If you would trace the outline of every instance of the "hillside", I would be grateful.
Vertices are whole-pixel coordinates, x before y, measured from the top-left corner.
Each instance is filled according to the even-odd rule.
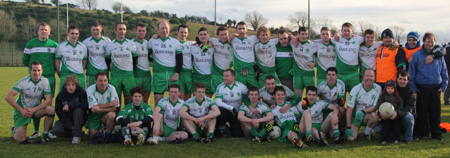
[[[1,33],[11,35],[10,39],[5,38],[1,38],[0,41],[9,42],[26,42],[35,37],[35,29],[38,23],[44,21],[49,23],[52,27],[52,34],[50,38],[56,40],[56,15],[57,9],[53,6],[34,4],[30,4],[22,2],[0,2],[0,10],[6,11],[7,15],[12,15],[11,18],[19,31],[12,31],[4,30],[8,27],[0,27],[0,37],[5,36]],[[107,10],[96,10],[92,11],[83,9],[69,8],[69,25],[77,25],[80,29],[80,40],[90,36],[89,26],[92,21],[97,20],[103,24],[104,29],[103,34],[106,36],[113,38],[114,36],[114,24],[120,21],[120,14],[114,13]],[[151,35],[156,33],[157,23],[163,18],[147,16],[143,16],[139,13],[124,14],[123,20],[126,25],[127,23],[128,29],[126,38],[132,38],[135,36],[133,31],[134,27],[137,23],[143,23],[147,25],[149,30],[146,39],[150,38]],[[212,37],[214,36],[214,25],[186,22],[190,29],[190,34],[187,40],[194,40],[197,35],[197,30],[201,27],[205,27],[209,30]],[[60,9],[60,17],[61,23],[60,40],[63,41],[66,39],[66,7]],[[172,30],[170,35],[176,37],[176,29],[179,24],[171,24]],[[235,28],[229,28],[231,33],[235,32]],[[250,35],[255,34],[254,30],[249,32]]]

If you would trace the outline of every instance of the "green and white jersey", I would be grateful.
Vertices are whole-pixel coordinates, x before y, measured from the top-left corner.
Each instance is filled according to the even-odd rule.
[[[60,67],[59,69],[61,74],[84,74],[83,61],[83,60],[87,60],[87,47],[83,44],[82,43],[77,41],[75,45],[73,45],[68,41],[63,41],[58,47],[56,55],[55,53],[55,58],[56,60],[60,60]]]
[[[144,39],[142,42],[135,38],[131,41],[133,41],[137,48],[137,52],[138,56],[136,67],[133,72],[135,77],[148,77],[150,76],[150,72],[148,56],[148,52],[147,45],[148,41]]]
[[[234,81],[234,83],[230,86],[224,83],[224,82],[220,84],[217,88],[216,93],[216,98],[221,98],[224,103],[228,105],[233,106],[234,109],[240,109],[238,108],[242,105],[243,95],[246,95],[248,92],[248,90],[246,86],[240,82],[236,81]]]
[[[46,94],[47,95],[51,95],[50,85],[48,79],[42,76],[39,81],[35,82],[32,79],[31,75],[26,77],[25,77],[20,80],[16,83],[12,89],[19,93],[19,97],[17,98],[16,103],[20,105],[23,108],[33,108],[39,105]]]
[[[214,49],[213,47],[208,48],[207,52],[203,52],[199,45],[196,45],[191,47],[191,51],[193,60],[193,70],[194,74],[201,75],[210,75],[213,73],[211,72],[213,59]]]
[[[249,37],[247,36],[242,39],[238,38],[240,37],[235,37],[233,40],[232,44],[231,44],[233,48],[233,53],[234,59],[233,57],[234,70],[236,71],[240,71],[246,68],[253,68],[253,67],[255,60],[254,49],[254,45],[259,41],[256,36],[251,36]]]
[[[345,89],[345,83],[341,80],[337,79],[337,80],[334,86],[330,87],[327,80],[324,81],[320,83],[319,84],[317,87],[317,92],[318,96],[321,96],[323,100],[329,103],[337,105],[338,99],[340,98],[344,98],[346,90]]]
[[[167,39],[163,39],[159,37],[158,39],[150,39],[148,43],[148,50],[149,48],[152,53],[151,53],[153,57],[153,72],[155,72],[175,71],[176,61],[176,54],[181,54],[182,52],[182,48],[180,43],[177,39],[170,37],[165,38]]]
[[[177,129],[179,117],[179,111],[183,105],[184,103],[185,102],[181,99],[179,97],[176,103],[173,103],[171,102],[169,97],[167,97],[162,99],[161,99],[157,105],[158,106],[161,108],[161,112],[160,112],[163,116],[163,123],[164,123],[173,129]]]
[[[361,84],[356,85],[350,92],[347,102],[347,106],[352,108],[357,111],[359,111],[364,110],[373,106],[376,106],[378,99],[382,92],[382,90],[380,86],[374,83],[371,88],[372,89],[367,90],[364,88],[363,83],[359,83]]]
[[[328,44],[324,44],[321,40],[320,42],[315,43],[317,48],[317,63],[316,61],[317,69],[317,78],[320,78],[325,79],[326,77],[326,70],[330,67],[336,67],[336,54],[335,47],[332,43]]]
[[[115,87],[109,84],[108,84],[106,89],[103,93],[98,91],[97,89],[97,85],[95,84],[88,87],[88,89],[86,91],[88,99],[89,107],[90,110],[94,105],[101,104],[106,104],[119,99],[116,91]],[[116,107],[120,107],[120,103],[119,102],[116,106]]]
[[[277,124],[277,125],[281,126],[285,121],[289,121],[291,120],[295,122],[297,122],[296,115],[298,115],[298,111],[295,106],[290,108],[284,113],[279,112],[280,109],[285,106],[291,103],[287,102],[286,102],[282,105],[278,105],[273,109],[272,110],[272,114],[274,115],[274,119]]]
[[[361,45],[359,51],[359,60],[361,65],[361,69],[363,66],[365,69],[370,68],[376,70],[376,59],[377,53],[379,49],[382,44],[382,42],[376,42],[371,46],[367,47],[364,43],[362,44]]]
[[[108,43],[107,47],[106,48],[105,58],[111,58],[111,78],[120,78],[133,76],[133,59],[131,58],[139,56],[138,55],[137,48],[134,42],[130,41],[132,40],[124,39],[123,41],[119,41],[115,38],[112,42]]]
[[[314,68],[311,68],[306,64],[310,62],[315,62],[313,55],[317,52],[317,49],[315,43],[311,42],[308,40],[305,42],[299,42],[299,44],[296,48],[292,43],[292,41],[290,42],[293,50],[294,60],[297,66],[293,66],[293,72],[294,76],[305,75],[310,76],[314,76]]]
[[[336,67],[338,70],[339,74],[349,74],[353,73],[358,72],[358,66],[359,68],[358,59],[359,55],[358,54],[360,46],[360,44],[364,42],[364,38],[361,36],[355,36],[357,37],[347,39],[343,37],[340,37],[339,42],[335,42],[334,38],[331,38],[331,42],[336,45],[337,56]]]
[[[144,120],[146,117],[150,117],[153,118],[152,115],[153,112],[151,106],[142,101],[141,102],[140,107],[136,109],[136,108],[133,103],[134,102],[131,102],[123,107],[123,109],[119,112],[117,117],[116,118],[117,123],[119,119],[122,118],[126,119],[131,122],[136,122]]]
[[[239,111],[241,111],[245,112],[245,117],[252,119],[256,119],[263,118],[263,116],[269,114],[267,113],[271,113],[271,111],[267,104],[263,103],[265,102],[258,101],[258,102],[255,107],[259,112],[258,114],[253,114],[253,112],[248,107],[252,105],[247,105],[245,104],[240,107]]]
[[[290,45],[284,46],[283,46],[279,43],[277,43],[276,48],[277,46],[276,63],[277,74],[280,79],[292,79],[292,69],[294,60],[292,47]]]
[[[311,114],[311,119],[312,123],[322,123],[324,119],[323,116],[323,110],[328,108],[328,107],[330,104],[324,101],[316,99],[314,103],[314,104],[308,106],[307,110],[309,110]],[[302,103],[299,103],[299,104],[295,106],[300,113],[302,113],[305,111],[302,107]]]
[[[264,87],[259,89],[259,98],[261,98],[263,102],[269,105],[272,105],[276,103],[275,97],[274,97],[272,93],[268,92],[266,87]],[[290,98],[293,100],[300,98],[292,91],[287,87],[283,85],[279,84],[275,85],[278,86],[282,86],[284,89],[286,93],[286,101],[289,97]]]
[[[183,106],[184,106],[188,109],[188,113],[192,116],[196,118],[202,117],[208,115],[208,113],[211,109],[213,105],[214,106],[216,105],[214,101],[210,98],[205,96],[202,102],[198,102],[196,99],[196,96],[194,96],[186,101]]]
[[[107,72],[108,67],[107,66],[105,61],[105,57],[106,45],[111,42],[110,38],[103,36],[102,36],[97,40],[92,36],[87,38],[82,43],[86,45],[86,46],[88,50],[88,60],[86,68],[86,75],[94,76],[95,75],[99,72],[104,71],[102,72]]]
[[[182,47],[183,60],[183,64],[182,68],[184,72],[185,71],[191,72],[192,70],[192,58],[191,47],[193,46],[193,42],[191,41],[189,41],[185,40],[187,41],[180,42],[181,47]]]
[[[256,58],[256,62],[259,67],[263,73],[272,73],[276,72],[276,59],[277,49],[276,44],[279,42],[277,38],[276,39],[272,39],[265,43],[257,42],[255,45],[254,49]]]
[[[43,71],[41,76],[47,76],[52,75],[52,77],[55,73],[55,56],[56,48],[58,47],[58,43],[48,38],[45,42],[41,41],[37,38],[31,40],[27,43],[23,52],[22,61],[23,64],[28,67],[28,71],[30,72],[30,64],[34,61],[38,61],[41,63]]]
[[[232,59],[233,55],[233,51],[231,45],[227,42],[222,42],[218,39],[214,38],[211,38],[212,43],[214,46],[215,50],[213,60],[214,61],[212,67],[212,73],[218,75],[223,75],[224,71],[231,68]]]

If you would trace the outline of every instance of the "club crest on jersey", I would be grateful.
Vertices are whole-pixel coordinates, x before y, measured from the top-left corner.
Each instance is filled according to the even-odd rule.
[[[354,45],[357,43],[354,41],[351,43]]]
[[[173,45],[169,44],[169,48],[172,48],[172,46]]]

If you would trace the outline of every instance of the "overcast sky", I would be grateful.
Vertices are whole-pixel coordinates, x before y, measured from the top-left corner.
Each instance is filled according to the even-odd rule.
[[[428,31],[435,33],[438,37],[438,41],[450,41],[450,0],[355,0],[351,1],[347,0],[311,0],[311,19],[322,17],[326,17],[332,20],[335,27],[339,28],[342,23],[349,21],[355,25],[359,21],[367,21],[377,26],[380,32],[386,28],[395,25],[403,27],[406,34],[411,31],[418,31],[421,36]],[[308,12],[308,0],[217,0],[217,22],[225,22],[229,19],[239,21],[243,20],[244,14],[247,12],[256,11],[262,14],[268,21],[268,26],[278,27],[291,25],[288,19],[289,16],[299,11]],[[191,15],[204,16],[210,20],[214,20],[214,0],[122,0],[124,4],[130,7],[133,12],[138,12],[142,10],[152,11],[159,10],[177,14],[177,16]],[[111,0],[98,0],[99,4],[97,8],[111,10],[112,5]],[[119,3],[120,0],[113,0]],[[64,3],[68,0],[62,0]]]

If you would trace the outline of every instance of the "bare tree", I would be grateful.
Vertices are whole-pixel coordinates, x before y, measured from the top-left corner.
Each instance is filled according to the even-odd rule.
[[[312,23],[314,28],[315,27],[319,32],[322,27],[327,27],[331,30],[337,30],[337,28],[333,23],[333,22],[330,18],[326,17],[317,17],[316,19],[315,17]]]
[[[0,39],[2,39],[2,41],[9,41],[12,36],[13,35],[17,32],[17,28],[14,22],[14,14],[9,14],[6,12],[2,10],[0,10],[0,22],[1,20],[0,27]]]
[[[403,40],[405,39],[405,35],[404,33],[405,29],[403,27],[397,26],[390,26],[389,28],[391,29],[395,37],[393,38],[400,43],[402,43],[402,39]]]
[[[97,4],[98,4],[97,0],[78,0],[79,4],[79,5],[85,9],[91,10],[96,8]]]
[[[51,33],[49,38],[54,40],[57,41],[57,19],[51,19],[49,22],[49,24],[51,28]],[[66,31],[67,33],[66,27],[67,29],[66,19],[61,19],[59,24],[60,26],[60,41],[63,41],[67,39],[66,36]]]
[[[359,28],[361,32],[361,34],[365,34],[364,33],[367,29],[371,29],[375,31],[376,32],[380,32],[378,27],[376,26],[372,23],[368,21],[359,21],[357,22],[356,22],[359,27]]]
[[[115,2],[112,7],[112,9],[115,13],[119,13],[121,12],[121,8],[123,12],[131,12],[131,9],[129,7],[122,3],[122,4],[119,2]]]
[[[28,19],[22,20],[18,23],[18,26],[21,26],[20,32],[23,39],[28,40],[26,41],[30,40],[36,36],[38,28],[38,23],[34,18],[30,17],[26,18]]]
[[[300,12],[295,12],[295,13],[289,16],[289,18],[288,18],[291,23],[292,24],[297,26],[297,28],[301,27],[306,25],[308,20],[308,14],[305,12],[304,12],[298,11]]]
[[[264,25],[267,24],[268,20],[265,18],[259,13],[255,11],[254,11],[245,14],[244,21],[248,22],[250,26],[251,27],[256,31],[259,27]]]

